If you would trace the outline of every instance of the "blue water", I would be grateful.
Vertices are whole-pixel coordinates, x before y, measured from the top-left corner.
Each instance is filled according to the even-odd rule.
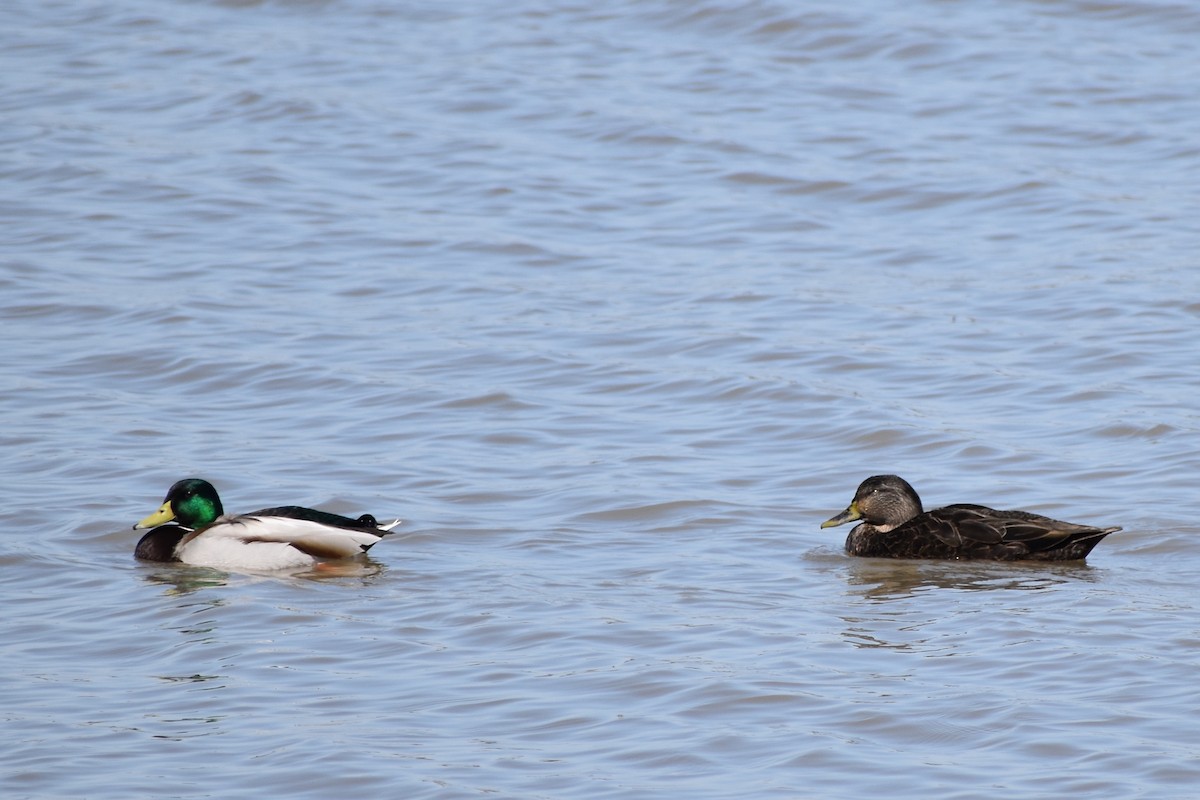
[[[1196,584],[1200,582],[1197,231],[1200,12],[1166,3],[1021,2],[988,9],[969,4],[569,3],[168,2],[65,0],[0,9],[0,319],[1,507],[0,787],[5,797],[525,797],[1191,797],[1200,775]],[[289,503],[406,521],[357,571],[334,577],[254,576],[134,561],[132,524],[158,507],[169,484],[191,474],[213,480],[231,512]],[[868,474],[904,474],[930,506],[968,501],[1123,528],[1077,565],[855,561],[841,552],[845,529],[818,530]]]

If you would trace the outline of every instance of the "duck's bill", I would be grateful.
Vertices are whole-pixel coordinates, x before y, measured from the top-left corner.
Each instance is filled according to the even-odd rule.
[[[162,505],[158,510],[135,525],[133,529],[141,529],[155,527],[171,521],[176,518],[168,502]]]
[[[824,522],[819,527],[823,529],[837,526],[849,522],[861,519],[861,515],[856,503],[852,503],[846,510]]]

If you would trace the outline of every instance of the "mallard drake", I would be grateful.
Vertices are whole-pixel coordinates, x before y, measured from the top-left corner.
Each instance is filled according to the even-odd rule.
[[[822,529],[862,519],[851,531],[846,540],[846,552],[853,556],[928,559],[973,559],[1062,561],[1083,559],[1106,535],[1122,529],[1118,527],[1101,528],[1060,521],[1025,511],[1005,511],[972,504],[955,504],[925,512],[919,497],[911,485],[895,474],[869,477],[859,485],[852,502],[846,510],[821,524]]]
[[[311,567],[321,562],[359,556],[367,551],[401,521],[382,526],[369,513],[354,519],[327,512],[296,506],[275,507],[238,515],[226,515],[216,489],[204,479],[188,478],[177,482],[171,487],[159,509],[135,525],[134,529],[154,528],[137,543],[134,556],[144,560],[181,562],[224,569],[279,570]]]

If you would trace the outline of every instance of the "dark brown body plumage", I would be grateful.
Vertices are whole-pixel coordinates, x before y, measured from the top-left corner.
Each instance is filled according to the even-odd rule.
[[[1121,529],[1117,527],[1102,528],[1060,521],[1029,512],[1001,510],[970,504],[956,504],[924,512],[918,495],[906,481],[893,474],[869,478],[861,484],[852,503],[845,511],[822,524],[823,529],[855,520],[863,520],[850,533],[846,541],[846,551],[853,556],[922,559],[963,560],[970,559],[1067,561],[1084,559],[1105,536]]]

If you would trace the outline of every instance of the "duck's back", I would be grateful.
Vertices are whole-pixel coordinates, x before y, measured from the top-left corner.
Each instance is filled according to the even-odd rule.
[[[1084,559],[1104,537],[1120,528],[1099,528],[1056,520],[1030,512],[1015,510],[998,510],[974,504],[956,504],[925,512],[886,533],[877,532],[868,525],[858,525],[847,540],[847,551],[858,556],[927,559],[1051,560],[1056,561]]]

